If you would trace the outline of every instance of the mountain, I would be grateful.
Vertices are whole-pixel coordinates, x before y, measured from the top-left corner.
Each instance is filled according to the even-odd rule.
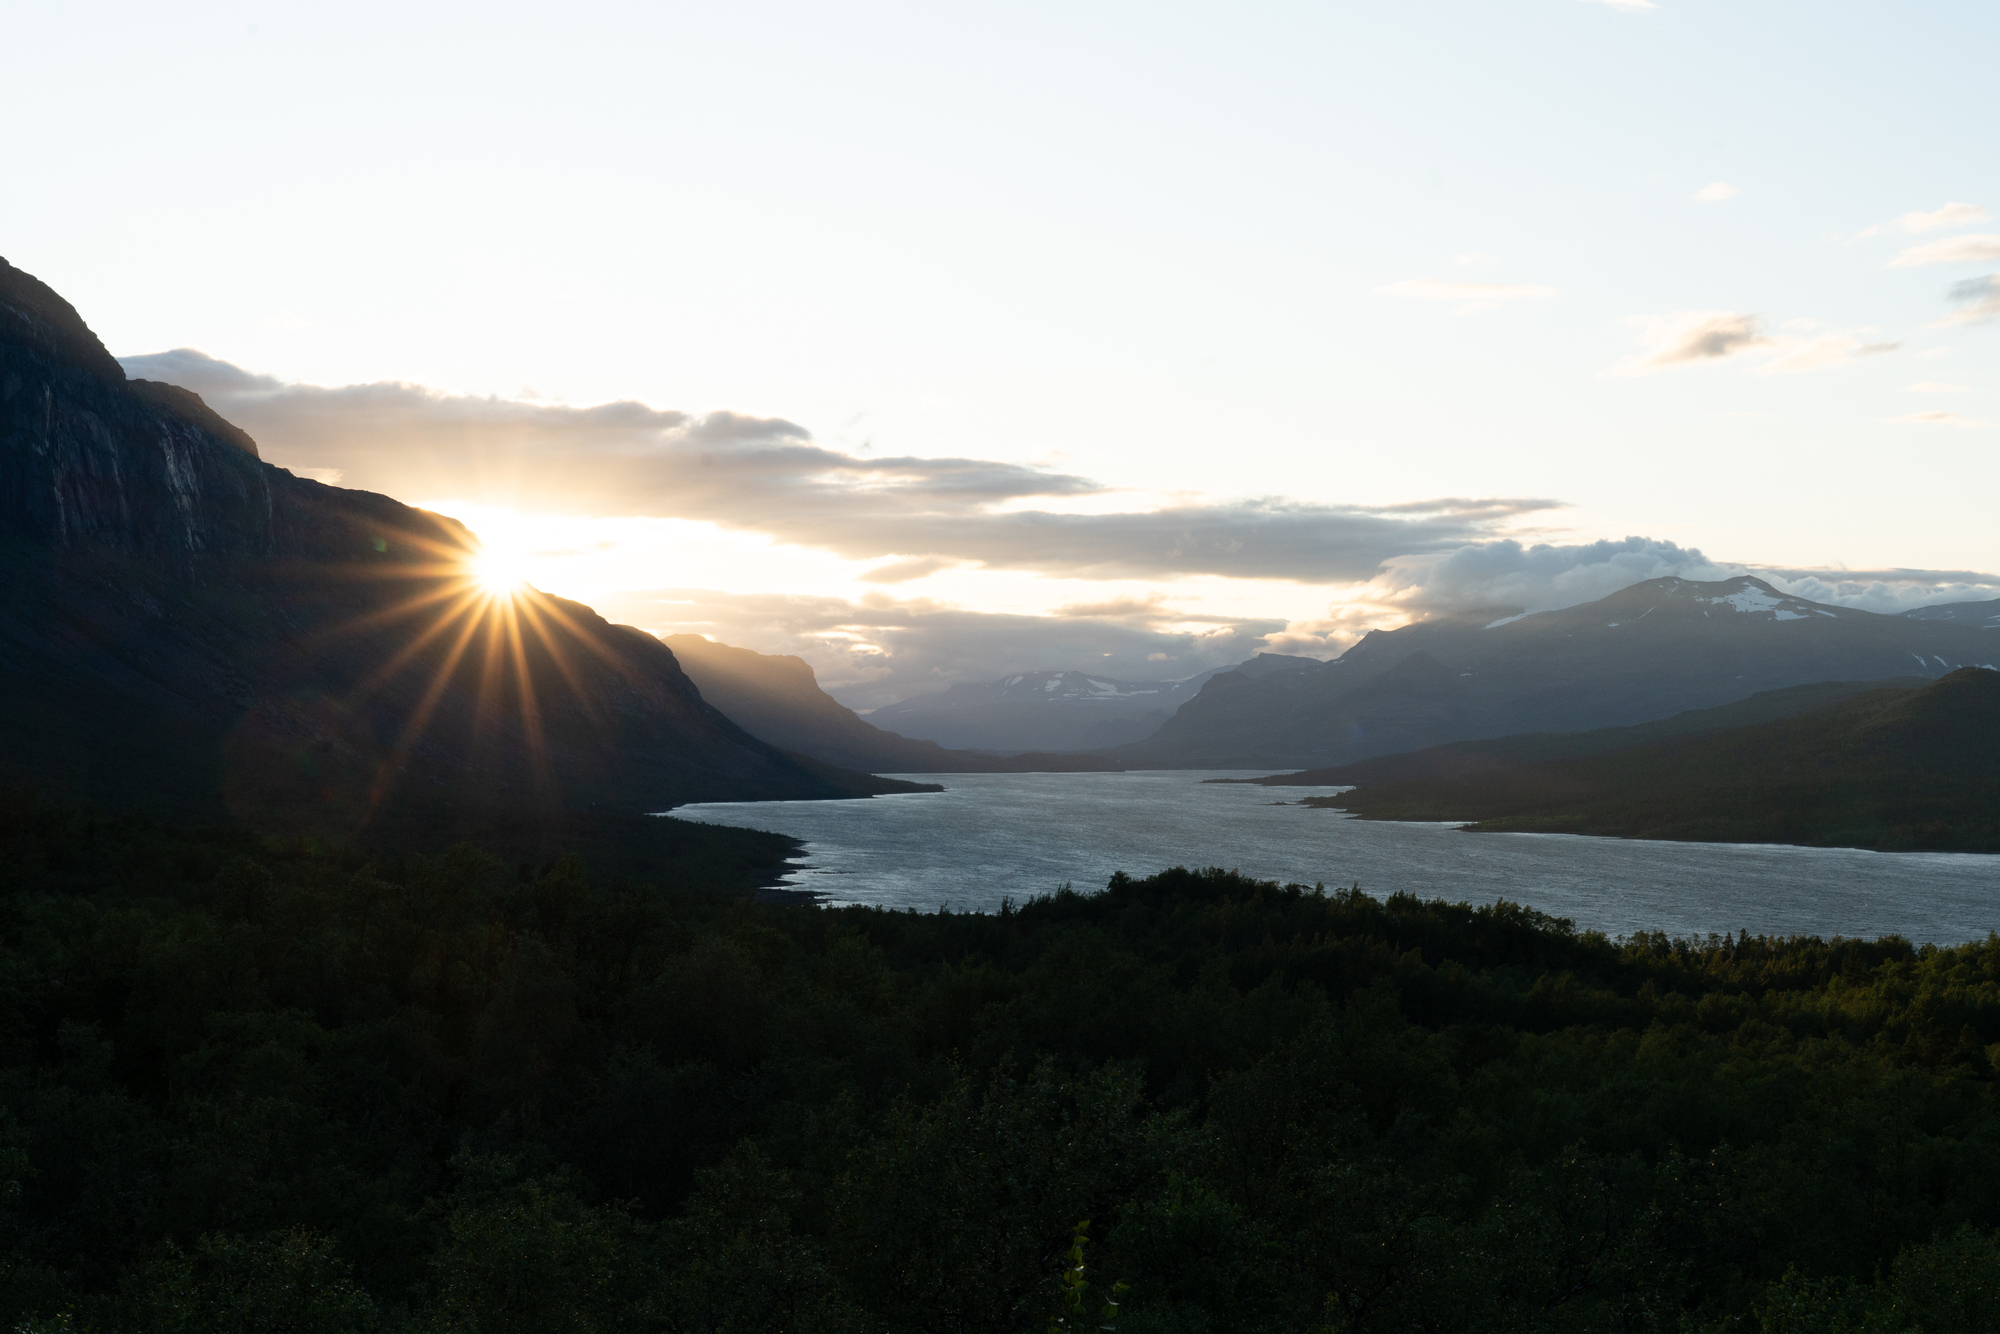
[[[1252,778],[1204,780],[1209,784],[1278,787],[1367,787],[1442,779],[1455,779],[1725,731],[1807,714],[1871,691],[1920,689],[1930,683],[1924,678],[1906,677],[1874,682],[1827,682],[1763,692],[1743,701],[1710,709],[1687,711],[1659,721],[1626,727],[1564,733],[1541,732],[1451,743],[1417,751],[1380,756],[1339,766]]]
[[[1214,671],[1178,681],[1132,682],[1080,671],[1041,671],[1015,674],[992,682],[955,684],[943,692],[916,697],[873,710],[867,720],[905,736],[930,740],[944,746],[1005,752],[1086,750],[1121,745],[1149,736],[1199,691]]]
[[[1502,761],[1483,767],[1414,755],[1350,765],[1343,777],[1360,785],[1352,792],[1307,800],[1377,819],[1474,821],[1481,831],[1560,832],[1638,838],[1847,846],[1886,850],[2000,851],[2000,671],[1966,667],[1913,690],[1905,685],[1867,691],[1792,717],[1695,735],[1661,737],[1564,758],[1537,759],[1543,738],[1529,738],[1510,756],[1504,743],[1485,743],[1485,758]],[[1338,769],[1321,776],[1341,781]]]
[[[1216,675],[1149,739],[1109,752],[1128,767],[1312,768],[1472,739],[1625,726],[1740,700],[1762,691],[1831,680],[1872,680],[1904,675],[1936,678],[1960,667],[2000,663],[2000,629],[1974,615],[1930,618],[1872,613],[1788,596],[1755,577],[1721,581],[1651,580],[1582,606],[1534,614],[1501,610],[1432,620],[1370,634],[1332,662],[1297,659]]]
[[[1949,621],[1991,630],[2000,630],[2000,598],[1929,605],[1901,613],[1905,619],[1927,621]]]
[[[0,594],[0,779],[108,806],[334,836],[444,837],[462,829],[521,829],[590,812],[646,812],[695,801],[854,796],[910,787],[840,770],[759,742],[706,702],[666,647],[644,632],[609,624],[585,606],[529,590],[495,595],[472,575],[477,542],[458,522],[376,495],[320,485],[260,461],[255,443],[182,388],[127,378],[70,305],[37,280],[0,260],[0,546],[9,576]]]
[[[986,753],[948,750],[931,741],[914,739],[874,727],[820,689],[811,665],[793,655],[767,655],[715,642],[696,634],[679,634],[663,639],[706,699],[751,734],[787,749],[832,764],[873,773],[1056,772],[1112,772],[1118,767],[1100,757],[1081,754],[1025,754],[1003,757]]]

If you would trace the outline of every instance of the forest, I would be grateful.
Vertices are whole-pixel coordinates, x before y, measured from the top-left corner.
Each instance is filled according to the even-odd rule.
[[[2000,1296],[2000,939],[1943,947],[1884,940],[1606,938],[1513,903],[1474,906],[1177,868],[972,915],[755,903],[717,858],[684,857],[666,883],[594,874],[580,857],[510,864],[473,846],[394,856],[59,806],[13,791],[0,808],[0,1317],[16,1331],[1215,1331],[1987,1331]],[[690,847],[711,832],[674,821]]]

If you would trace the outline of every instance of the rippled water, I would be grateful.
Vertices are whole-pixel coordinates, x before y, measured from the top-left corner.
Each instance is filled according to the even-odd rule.
[[[1203,785],[1200,779],[1250,774],[1172,771],[1115,774],[907,775],[948,790],[853,801],[722,803],[679,808],[676,816],[776,831],[805,841],[807,857],[786,882],[836,902],[923,909],[986,910],[1070,883],[1080,890],[1100,888],[1116,869],[1142,876],[1175,865],[1227,867],[1263,878],[1361,887],[1378,896],[1399,891],[1480,903],[1507,898],[1615,935],[1653,929],[1680,935],[1735,931],[1874,937],[1888,933],[1943,943],[1981,938],[2000,925],[2000,857],[1968,854],[1891,854],[1782,846],[1627,841],[1562,835],[1467,834],[1445,825],[1367,822],[1288,804],[1309,790]]]

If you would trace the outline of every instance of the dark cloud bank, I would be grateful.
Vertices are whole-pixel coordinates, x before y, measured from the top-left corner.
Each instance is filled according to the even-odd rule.
[[[283,383],[189,350],[123,359],[132,374],[186,386],[257,438],[266,458],[304,473],[406,498],[436,496],[556,513],[669,517],[706,521],[881,564],[862,578],[889,586],[959,563],[1072,578],[1162,580],[1201,574],[1361,588],[1361,598],[1295,621],[1186,615],[1164,597],[1082,604],[1049,616],[998,615],[876,593],[858,600],[677,588],[666,570],[659,589],[604,598],[599,609],[615,620],[807,657],[844,701],[864,710],[958,681],[1045,668],[1086,668],[1129,679],[1184,677],[1267,650],[1330,656],[1371,625],[1483,608],[1538,610],[1586,602],[1651,577],[1722,578],[1752,570],[1803,596],[1883,611],[2000,592],[2000,580],[1978,572],[1771,570],[1712,561],[1698,550],[1639,536],[1616,542],[1526,545],[1500,535],[1506,525],[1558,506],[1537,498],[1449,498],[1387,506],[1343,506],[1260,499],[1097,514],[1058,514],[1032,504],[1114,493],[1093,479],[976,458],[870,457],[824,448],[793,422],[721,412],[694,415],[626,401],[584,408],[445,394],[396,381],[331,388]]]
[[[1558,504],[1545,499],[1445,499],[1388,506],[1339,506],[1266,499],[1083,516],[1004,504],[1110,494],[1112,489],[1089,479],[1019,464],[961,458],[861,456],[824,448],[793,422],[721,412],[696,415],[624,402],[581,408],[452,395],[394,382],[329,388],[281,383],[187,349],[125,360],[131,373],[189,387],[259,440],[266,458],[301,471],[335,470],[342,484],[402,496],[449,495],[483,503],[567,513],[677,517],[748,529],[853,559],[903,557],[913,575],[936,559],[1083,578],[1165,578],[1202,574],[1340,584],[1369,579],[1392,557],[1445,550],[1491,536],[1500,524]]]

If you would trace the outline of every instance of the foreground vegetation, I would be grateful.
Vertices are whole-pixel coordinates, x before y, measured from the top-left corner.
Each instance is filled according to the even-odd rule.
[[[578,861],[509,867],[471,848],[392,861],[57,809],[15,797],[0,809],[0,1298],[8,1328],[143,1331],[1037,1330],[1095,1325],[1118,1279],[1120,1331],[1986,1330],[2000,1287],[2000,940],[1945,949],[1883,941],[1605,939],[1517,906],[1470,907],[1178,870],[976,916],[765,906],[696,887],[592,882]]]

